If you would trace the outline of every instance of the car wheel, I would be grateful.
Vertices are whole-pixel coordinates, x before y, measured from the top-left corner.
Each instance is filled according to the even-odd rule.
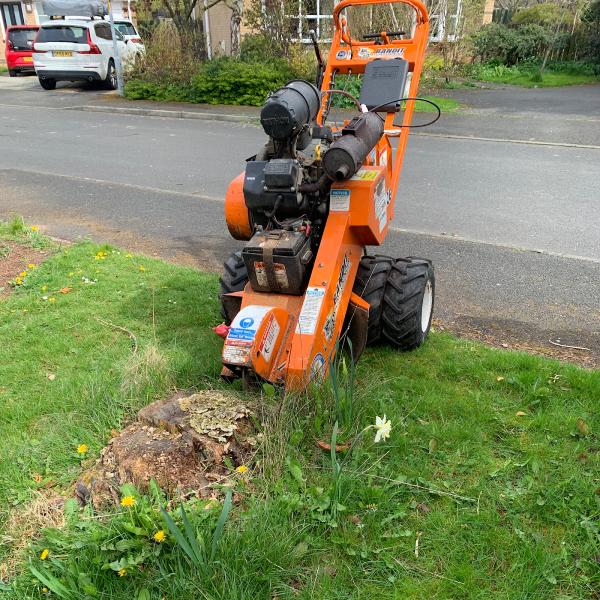
[[[44,90],[54,90],[56,87],[56,80],[52,79],[41,79],[40,77],[39,81],[41,86]]]
[[[11,69],[10,71],[9,69],[9,76],[12,77],[16,77],[17,75],[17,70],[15,70]]]
[[[113,90],[117,89],[117,76],[115,67],[114,63],[111,58],[108,64],[107,71],[106,79],[104,80],[104,84],[106,89]]]

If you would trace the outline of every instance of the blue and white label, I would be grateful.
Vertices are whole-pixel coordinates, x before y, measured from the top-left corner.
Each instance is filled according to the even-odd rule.
[[[332,189],[330,192],[330,211],[335,212],[344,212],[349,211],[350,207],[350,190],[346,189]]]
[[[325,291],[325,287],[308,287],[305,296],[296,327],[296,333],[301,334],[314,334],[321,310]]]
[[[251,342],[255,339],[256,333],[265,315],[272,307],[260,306],[249,306],[242,309],[236,316],[233,321],[227,337],[228,341],[236,340],[240,341]]]

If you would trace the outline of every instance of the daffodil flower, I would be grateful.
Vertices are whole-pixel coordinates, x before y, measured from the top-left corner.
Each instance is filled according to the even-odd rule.
[[[386,419],[386,415],[384,413],[383,419],[376,415],[376,421],[374,427],[376,431],[374,442],[377,443],[381,440],[389,439],[392,425],[391,421]]]

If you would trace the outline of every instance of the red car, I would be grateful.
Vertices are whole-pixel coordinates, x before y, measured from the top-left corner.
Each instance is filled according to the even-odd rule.
[[[35,72],[32,58],[33,42],[40,27],[34,26],[23,25],[21,26],[9,26],[6,32],[7,38],[5,52],[6,63],[11,77],[16,76],[18,72]]]

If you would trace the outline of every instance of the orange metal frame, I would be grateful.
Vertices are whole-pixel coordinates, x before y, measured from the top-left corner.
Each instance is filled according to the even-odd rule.
[[[394,203],[415,102],[407,101],[401,127],[394,124],[395,113],[388,113],[385,118],[385,133],[365,164],[352,179],[332,184],[330,211],[305,295],[297,296],[255,292],[248,283],[244,291],[234,295],[241,296],[241,310],[232,327],[238,334],[237,340],[231,332],[225,342],[222,359],[225,365],[248,367],[266,380],[276,383],[284,383],[287,389],[303,389],[314,377],[323,377],[334,355],[349,304],[368,310],[368,304],[351,291],[365,245],[380,245],[386,237],[389,223],[393,217]],[[425,5],[419,0],[342,0],[335,8],[333,16],[335,31],[322,84],[322,92],[329,91],[333,73],[358,75],[363,73],[368,62],[375,59],[401,57],[408,61],[411,78],[408,97],[416,97],[428,36],[428,18]],[[382,44],[352,39],[344,12],[351,6],[383,4],[402,3],[412,7],[416,14],[414,31],[410,39],[391,39],[381,31]],[[226,200],[226,220],[232,236],[238,239],[249,239],[251,230],[247,211],[243,202],[242,179],[238,178],[230,185]],[[244,341],[243,327],[255,319],[249,315],[260,315],[251,341]],[[328,100],[325,93],[317,119],[321,125]],[[398,143],[394,151],[390,137],[398,137]]]

